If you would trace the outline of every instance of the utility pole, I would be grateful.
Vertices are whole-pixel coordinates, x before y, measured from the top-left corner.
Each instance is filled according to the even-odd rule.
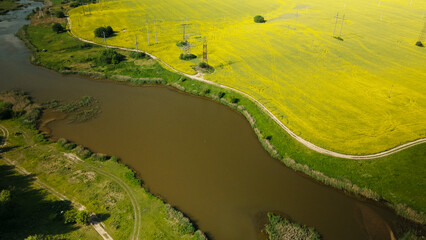
[[[343,14],[342,23],[341,22],[341,27],[339,35],[339,38],[341,38],[341,35],[342,31],[345,18],[345,14]]]
[[[412,4],[413,0],[410,1],[410,7]]]
[[[207,41],[208,40],[204,39],[203,46],[203,60],[207,65],[208,63],[208,58],[207,45]]]
[[[379,8],[381,4],[381,1],[379,1],[378,6]]]
[[[333,33],[333,38],[335,36],[335,32],[337,27],[338,17],[338,12],[336,15],[335,27]]]
[[[147,36],[148,46],[150,46],[149,31],[148,19],[147,18],[146,24]]]
[[[91,15],[91,13],[90,4],[88,4],[89,11],[89,15]]]
[[[105,45],[106,50],[107,48],[107,44],[105,34],[105,32],[103,32],[103,34]]]
[[[84,5],[82,6],[83,14],[85,17],[85,12]]]
[[[393,84],[389,92],[388,98],[391,98],[391,93],[393,88]]]
[[[138,44],[137,40],[137,36],[135,33],[135,42],[136,50],[138,50]]]

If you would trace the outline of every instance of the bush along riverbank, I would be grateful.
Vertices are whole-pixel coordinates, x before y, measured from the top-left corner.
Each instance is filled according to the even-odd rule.
[[[105,65],[100,59],[104,56],[104,47],[89,44],[74,38],[68,33],[64,32],[58,34],[52,31],[50,22],[46,23],[37,18],[37,14],[33,17],[31,25],[23,27],[18,34],[33,52],[32,63],[52,69],[64,74],[81,74],[101,79],[106,78],[112,79],[132,85],[153,84],[158,84],[171,86],[181,91],[215,100],[240,112],[247,118],[265,149],[289,167],[302,172],[324,183],[353,194],[384,202],[393,208],[401,215],[417,223],[426,224],[426,204],[423,193],[426,184],[423,177],[426,173],[426,167],[423,162],[426,157],[426,145],[422,144],[392,155],[378,159],[366,160],[358,160],[340,159],[320,154],[305,147],[290,136],[254,103],[245,97],[232,91],[195,80],[164,69],[160,63],[147,57],[141,58],[136,58],[134,53],[117,49],[113,50],[123,56],[121,61]],[[69,5],[62,5],[63,9],[68,9]]]
[[[268,235],[268,240],[292,240],[296,239],[305,240],[321,240],[320,235],[316,232],[314,228],[303,226],[293,223],[273,213],[267,213],[269,223],[265,225],[265,230]]]
[[[119,162],[117,157],[112,157],[97,153],[93,153],[85,147],[75,144],[64,139],[60,139],[56,142],[51,142],[35,128],[39,118],[34,118],[33,112],[41,110],[40,106],[33,104],[29,97],[19,92],[0,93],[0,113],[2,117],[0,124],[2,135],[2,142],[7,144],[2,147],[2,162],[13,165],[30,173],[38,179],[69,199],[86,207],[87,211],[95,214],[103,223],[105,230],[115,239],[190,239],[197,240],[206,239],[203,233],[195,228],[191,222],[181,213],[141,187],[141,181],[137,179],[133,171]],[[61,231],[57,232],[41,227],[32,232],[43,234],[46,239],[62,239],[63,235]],[[74,233],[79,228],[67,227],[67,239],[97,239],[80,233]],[[70,220],[70,213],[60,217]],[[73,212],[75,216],[78,223],[79,212]],[[28,119],[36,119],[29,122]]]

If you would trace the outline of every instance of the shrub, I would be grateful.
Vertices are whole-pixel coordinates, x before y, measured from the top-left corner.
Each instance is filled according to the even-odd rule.
[[[12,113],[13,113],[12,109],[13,105],[10,103],[2,101],[0,101],[0,120],[2,120],[7,119],[12,117]]]
[[[54,23],[52,26],[52,30],[58,34],[64,31],[64,30],[63,26],[59,23]]]
[[[55,14],[57,18],[64,18],[65,16],[64,12],[62,11],[57,11],[59,12],[55,12],[57,13]]]
[[[131,52],[130,54],[130,58],[131,57],[135,59],[138,59],[149,58],[149,57],[146,53],[142,52]]]
[[[254,22],[259,23],[264,23],[267,21],[264,19],[265,18],[259,15],[258,15],[254,17]]]
[[[77,214],[78,214],[77,210],[73,209],[69,210],[64,213],[64,221],[66,224],[69,223],[76,223],[77,218]]]
[[[233,103],[237,104],[240,100],[241,99],[237,98],[233,97],[231,101]]]
[[[219,93],[218,97],[221,98],[222,98],[226,95],[225,94],[224,92],[219,92]]]
[[[70,4],[70,7],[73,8],[80,6],[81,4],[77,2],[74,2]]]
[[[267,215],[269,220],[269,224],[267,224],[265,229],[268,234],[270,240],[293,239],[320,240],[320,235],[312,228],[298,225],[287,220],[270,212],[269,211]]]
[[[109,26],[107,27],[102,27],[96,28],[94,32],[96,38],[97,37],[103,38],[104,37],[104,33],[105,33],[105,37],[107,38],[113,36],[114,32],[112,28]]]
[[[32,138],[35,143],[43,144],[47,143],[47,140],[45,135],[41,133],[34,135]]]
[[[179,58],[182,60],[191,60],[197,58],[197,56],[193,54],[185,54],[181,53]]]
[[[75,148],[76,148],[76,144],[74,143],[67,143],[63,145],[63,148],[67,150],[71,150]]]
[[[108,49],[101,51],[98,55],[98,56],[96,60],[98,65],[117,64],[121,62],[121,61],[125,60],[125,56],[119,53],[112,49]]]
[[[61,138],[57,140],[57,144],[62,147],[66,144],[68,143],[68,139],[67,141],[65,138]]]
[[[66,224],[69,223],[73,223],[88,224],[90,219],[90,214],[86,211],[79,211],[74,209],[70,209],[72,210],[69,210],[64,213],[64,220]]]
[[[78,156],[83,159],[87,159],[88,158],[92,155],[91,151],[90,151],[82,146],[80,145],[78,145],[74,150],[77,155]]]
[[[208,94],[212,91],[210,89],[206,89],[204,92],[204,94]]]
[[[189,42],[185,40],[185,41],[178,42],[176,45],[179,47],[181,47],[181,48],[189,45]]]
[[[106,161],[107,159],[107,155],[99,153],[96,153],[92,154],[91,158],[96,161]]]
[[[85,224],[85,225],[89,224],[90,216],[90,214],[88,212],[84,211],[79,211],[76,216],[76,223]]]
[[[421,41],[417,41],[415,45],[420,47],[424,47],[423,43]]]
[[[11,192],[8,190],[2,190],[0,193],[0,206],[3,205],[7,204],[10,200],[11,198]]]

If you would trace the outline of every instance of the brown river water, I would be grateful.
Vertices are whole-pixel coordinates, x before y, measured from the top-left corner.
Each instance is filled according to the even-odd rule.
[[[0,90],[21,89],[30,93],[38,102],[50,99],[71,100],[86,95],[95,96],[101,103],[102,113],[96,118],[84,123],[70,124],[65,120],[54,121],[48,124],[54,138],[64,137],[95,151],[117,156],[136,171],[147,189],[183,212],[203,231],[212,239],[258,239],[262,237],[260,230],[265,220],[265,212],[274,211],[298,223],[315,227],[324,238],[337,240],[348,239],[391,239],[391,229],[400,228],[402,221],[392,210],[379,204],[349,196],[290,169],[271,157],[262,147],[246,119],[240,114],[218,103],[205,99],[184,94],[166,87],[133,87],[106,81],[97,81],[76,76],[62,76],[49,70],[31,65],[28,59],[30,54],[21,41],[14,37],[14,33],[26,22],[22,18],[30,12],[30,8],[1,16],[0,29],[0,65],[1,71]],[[34,2],[30,7],[41,6]]]

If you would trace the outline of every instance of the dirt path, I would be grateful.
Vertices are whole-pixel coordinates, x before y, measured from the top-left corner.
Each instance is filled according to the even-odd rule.
[[[214,82],[204,79],[202,74],[191,75],[180,71],[174,68],[163,61],[157,57],[147,52],[139,50],[120,47],[112,46],[108,45],[107,47],[129,51],[142,52],[148,55],[152,58],[158,61],[171,70],[192,79],[212,85],[216,86],[233,91],[242,95],[248,98],[254,102],[270,117],[284,130],[292,137],[302,144],[310,149],[323,154],[328,155],[335,157],[347,159],[375,159],[387,156],[401,151],[406,149],[426,142],[426,138],[423,138],[403,144],[379,153],[364,155],[353,155],[340,153],[325,149],[318,146],[302,138],[296,134],[292,131],[285,125],[270,111],[266,107],[253,97],[246,93],[234,88]],[[71,21],[68,16],[68,27],[72,36],[84,42],[85,42],[101,46],[105,46],[102,44],[100,44],[75,36],[71,30]]]
[[[41,188],[46,190],[56,197],[61,200],[67,200],[71,202],[74,206],[78,208],[78,210],[86,210],[86,207],[83,205],[70,199],[61,193],[57,191],[53,188],[36,177],[34,177],[34,184]],[[97,222],[91,221],[90,223],[98,234],[105,240],[113,240],[113,239],[105,230],[102,222]],[[15,162],[7,158],[2,158],[3,161],[7,164],[15,167],[18,172],[24,175],[31,175],[31,173],[22,167],[20,166]],[[5,146],[7,142],[6,141],[9,135],[9,131],[4,126],[0,125],[0,130],[5,138],[3,142],[0,146]]]

